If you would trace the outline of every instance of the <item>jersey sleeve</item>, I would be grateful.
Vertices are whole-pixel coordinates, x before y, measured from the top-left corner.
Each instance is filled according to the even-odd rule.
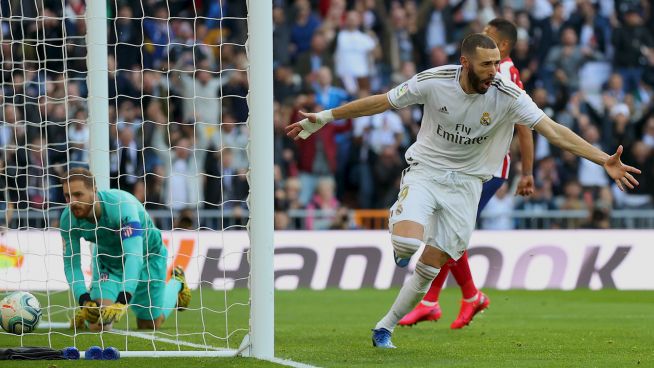
[[[80,243],[80,237],[76,230],[71,228],[71,224],[69,216],[65,210],[60,219],[60,232],[63,243],[63,251],[64,271],[67,282],[74,296],[75,300],[79,300],[81,295],[87,293],[87,291],[83,272],[81,266]]]
[[[424,81],[419,82],[417,74],[410,79],[387,92],[387,98],[391,105],[396,109],[404,108],[404,107],[416,104],[424,104],[426,100],[425,96],[427,95],[427,88],[428,82]]]
[[[545,116],[545,113],[536,105],[528,94],[522,91],[517,99],[513,100],[509,110],[510,120],[520,125],[524,125],[532,129],[533,129],[538,122]]]
[[[144,232],[145,232],[144,225],[140,222],[139,211],[145,211],[141,204],[136,204],[128,200],[122,200],[119,207],[120,223],[120,233],[123,250],[123,285],[124,291],[133,295],[136,289],[143,264]]]

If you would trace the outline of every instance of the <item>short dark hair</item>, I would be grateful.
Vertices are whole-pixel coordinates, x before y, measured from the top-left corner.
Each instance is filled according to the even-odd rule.
[[[479,33],[473,33],[464,38],[461,48],[461,54],[465,56],[470,56],[475,54],[477,48],[493,49],[498,48],[492,38],[483,34]]]
[[[68,185],[69,182],[78,180],[82,181],[87,188],[95,188],[95,182],[94,177],[91,171],[85,168],[81,167],[77,167],[69,170],[64,176],[61,181],[62,185]]]
[[[494,27],[502,38],[502,40],[506,40],[510,42],[510,46],[512,49],[517,41],[517,29],[515,25],[511,22],[505,19],[501,18],[495,18],[488,23],[488,25]]]

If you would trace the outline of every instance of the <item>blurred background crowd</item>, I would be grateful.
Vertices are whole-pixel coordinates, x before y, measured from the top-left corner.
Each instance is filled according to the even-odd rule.
[[[653,209],[654,179],[654,21],[651,2],[643,0],[273,0],[274,101],[275,225],[278,229],[344,229],[363,226],[356,214],[382,212],[396,200],[405,152],[420,130],[421,106],[330,124],[308,139],[294,142],[285,136],[283,127],[300,119],[299,111],[317,111],[336,107],[353,99],[387,91],[421,70],[458,62],[460,41],[469,33],[482,31],[487,22],[498,16],[516,23],[519,37],[512,55],[526,89],[540,108],[602,150],[612,153],[620,143],[625,147],[624,161],[642,169],[639,188],[621,194],[600,167],[561,151],[537,136],[535,140],[535,194],[529,198],[514,197],[515,180],[520,174],[520,154],[513,144],[511,178],[490,202],[478,226],[486,229],[609,227],[612,211]],[[240,0],[107,1],[109,54],[108,59],[111,186],[131,192],[159,217],[159,226],[227,228],[244,226],[247,210],[248,78],[246,4]],[[86,74],[84,0],[9,0],[1,2],[1,77],[0,168],[4,211],[15,209],[11,227],[21,226],[21,210],[57,210],[64,201],[58,181],[68,168],[88,164],[89,151],[88,92]],[[565,221],[541,221],[528,215],[547,212],[564,219],[567,210],[585,213]],[[45,225],[56,226],[54,215]]]

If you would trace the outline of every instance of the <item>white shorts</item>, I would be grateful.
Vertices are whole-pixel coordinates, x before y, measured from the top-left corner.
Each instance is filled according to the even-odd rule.
[[[406,220],[419,223],[424,226],[423,240],[426,244],[440,249],[455,259],[460,258],[466,249],[475,226],[478,205],[482,189],[482,180],[478,177],[451,171],[441,171],[415,164],[404,170],[398,199],[390,209],[389,227],[391,231],[395,223]]]

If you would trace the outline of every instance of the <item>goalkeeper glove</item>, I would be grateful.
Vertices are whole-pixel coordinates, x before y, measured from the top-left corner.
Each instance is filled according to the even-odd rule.
[[[109,324],[115,322],[119,322],[126,313],[127,312],[129,300],[131,299],[131,294],[125,292],[121,292],[118,297],[115,303],[111,305],[107,306],[103,306],[100,310],[100,317],[103,324]]]
[[[77,311],[74,319],[75,325],[78,325],[78,322],[87,321],[91,323],[97,323],[100,316],[100,312],[99,307],[97,303],[91,299],[89,293],[84,293],[86,294],[81,295],[79,299],[80,308]]]
[[[300,121],[300,125],[301,125],[303,129],[298,135],[301,139],[306,139],[312,134],[316,132],[326,124],[334,120],[334,118],[331,110],[325,110],[316,114],[316,121],[312,122],[307,118]]]

